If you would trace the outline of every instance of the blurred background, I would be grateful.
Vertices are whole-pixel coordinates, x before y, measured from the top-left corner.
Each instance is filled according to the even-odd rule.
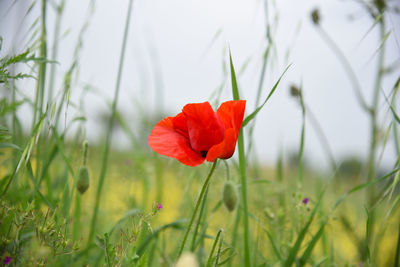
[[[384,77],[381,90],[379,116],[383,132],[393,118],[383,95],[389,96],[399,76],[400,54],[400,21],[398,1],[386,1],[386,31],[383,39],[369,11],[372,3],[366,1],[310,0],[294,1],[228,0],[194,0],[190,1],[168,0],[135,0],[134,4],[119,100],[117,108],[130,124],[137,142],[147,148],[147,136],[155,122],[162,116],[175,116],[186,103],[209,101],[214,103],[231,99],[230,77],[228,52],[230,48],[237,73],[242,98],[247,100],[246,113],[250,114],[263,101],[287,66],[291,64],[273,96],[258,116],[254,132],[253,152],[261,163],[273,165],[281,152],[287,160],[299,150],[302,119],[300,103],[290,95],[290,86],[301,88],[307,110],[305,129],[305,160],[315,168],[323,169],[328,167],[332,158],[338,164],[345,159],[354,158],[366,161],[370,140],[370,126],[369,117],[360,105],[348,70],[344,68],[341,55],[334,51],[339,49],[352,68],[359,83],[366,102],[371,104],[377,69],[377,53],[385,44],[385,65],[390,67]],[[60,96],[66,73],[72,69],[70,105],[64,119],[69,121],[83,113],[86,117],[85,133],[92,142],[104,137],[110,105],[114,92],[128,1],[82,1],[50,1],[47,15],[48,55],[59,64],[53,64],[55,73],[53,102]],[[35,39],[30,29],[40,19],[40,2],[0,0],[0,35],[3,39],[0,56],[22,52]],[[389,168],[394,164],[396,153],[393,138],[389,136],[385,145],[379,148],[380,168]],[[132,142],[119,128],[114,131],[114,147],[131,148]],[[33,82],[26,79],[20,83],[21,93],[31,97],[34,93],[28,84]],[[29,128],[32,115],[27,112],[23,116]],[[56,17],[60,2],[64,4],[61,18]],[[56,49],[51,46],[55,38],[59,41]],[[256,96],[260,87],[261,98]],[[310,16],[314,10],[314,23]],[[265,54],[268,58],[264,67]]]

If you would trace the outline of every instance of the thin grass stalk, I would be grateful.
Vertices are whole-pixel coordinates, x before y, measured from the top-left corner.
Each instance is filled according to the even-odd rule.
[[[266,35],[267,47],[263,55],[263,62],[258,83],[258,85],[256,97],[255,107],[256,109],[259,105],[261,100],[261,96],[262,90],[264,83],[266,70],[270,52],[273,42],[271,35],[270,26],[268,20],[268,8],[267,1],[264,1],[265,16],[266,22]],[[249,143],[247,147],[248,155],[249,155],[253,146],[253,134],[255,126],[255,122],[256,120],[255,118],[249,129],[248,133]]]
[[[201,202],[202,202],[202,200],[211,178],[217,165],[218,159],[216,159],[213,164],[209,173],[204,183],[202,188],[198,199],[196,203],[195,208],[192,214],[189,224],[187,228],[182,242],[180,248],[178,252],[177,258],[178,260],[182,253],[191,228],[194,220],[195,218]]]
[[[200,210],[200,214],[199,214],[197,222],[195,228],[192,238],[191,248],[191,252],[194,252],[196,245],[196,239],[199,227],[200,226],[203,215],[205,209],[205,205],[208,192],[209,187],[207,187],[206,190],[204,198],[203,198]]]
[[[249,222],[248,218],[249,216],[248,212],[247,193],[246,163],[246,159],[245,154],[244,147],[243,124],[239,133],[238,140],[239,165],[241,185],[241,189],[243,210],[244,237],[244,266],[247,267],[251,266],[250,254],[249,241]],[[237,83],[236,76],[231,54],[230,55],[230,62],[231,78],[233,99],[238,100],[240,99],[239,95],[239,91]],[[270,94],[273,92],[272,90]],[[242,123],[245,124],[245,122]]]
[[[301,135],[300,139],[299,158],[298,175],[299,181],[299,185],[302,186],[303,180],[303,161],[304,151],[305,131],[305,126],[306,114],[306,110],[302,94],[302,91],[300,94],[300,101],[302,112],[302,120]]]
[[[158,202],[162,203],[163,201],[163,166],[162,162],[158,156],[156,154],[155,158],[155,162],[156,172],[155,171],[156,177],[156,198]]]
[[[32,122],[32,130],[36,124],[37,120],[41,115],[43,111],[43,104],[44,92],[46,72],[46,64],[47,64],[45,60],[40,60],[38,68],[38,76],[36,90],[34,105],[34,114]],[[47,44],[46,21],[46,12],[47,0],[42,0],[41,17],[41,24],[40,47],[40,58],[45,59],[47,58]]]
[[[236,247],[236,243],[238,234],[238,230],[240,221],[240,217],[241,213],[239,209],[237,209],[236,214],[234,225],[232,232],[232,236],[231,249],[232,252],[230,253],[228,263],[227,261],[227,266],[230,267],[232,266],[232,263],[234,252],[235,254],[234,249]]]
[[[62,0],[60,4],[56,6],[56,15],[54,31],[54,36],[53,45],[52,49],[51,60],[55,62],[57,58],[58,54],[58,48],[60,32],[61,22],[63,12],[65,3],[65,0]],[[54,88],[55,78],[56,64],[52,64],[50,68],[50,74],[48,88],[48,103],[52,103]]]
[[[370,116],[371,126],[371,134],[370,147],[368,159],[368,164],[367,181],[370,182],[375,179],[376,173],[376,153],[378,142],[378,132],[377,115],[380,91],[384,72],[383,73],[385,51],[385,47],[386,46],[382,45],[379,51],[377,75],[375,81],[375,85]],[[366,192],[368,201],[369,215],[369,229],[366,234],[367,238],[367,244],[369,244],[373,238],[374,225],[375,221],[375,210],[370,208],[374,205],[375,197],[375,187],[370,187]],[[381,19],[379,24],[380,36],[382,40],[385,35],[385,28],[384,19]]]
[[[74,242],[78,240],[79,238],[79,234],[81,231],[81,222],[80,218],[81,212],[81,198],[80,194],[76,193],[75,194],[75,199],[74,216],[74,220],[72,235],[72,239]]]
[[[400,224],[399,222],[398,235],[397,245],[396,252],[394,262],[394,267],[400,266]]]
[[[34,128],[33,126],[36,124],[37,119],[41,117],[43,113],[44,97],[45,90],[46,72],[46,68],[47,64],[46,60],[42,60],[39,64],[38,78],[36,92],[36,96],[35,101],[33,122],[32,127],[32,132]],[[47,0],[42,0],[41,21],[40,49],[40,57],[43,59],[47,59],[47,37],[46,22],[46,18]],[[41,161],[36,159],[36,177],[38,177],[40,173],[41,169]],[[39,156],[41,155],[41,151],[42,145],[41,147],[40,136],[37,142],[36,151],[36,155]]]
[[[307,114],[311,124],[313,127],[317,136],[319,139],[323,149],[324,149],[330,163],[332,171],[334,171],[337,169],[337,165],[330,145],[328,139],[324,133],[324,132],[319,122],[314,114],[310,109],[309,105],[305,105],[307,109]]]
[[[339,61],[342,65],[345,70],[345,72],[348,76],[355,92],[358,101],[360,106],[367,112],[371,112],[370,108],[367,104],[363,95],[362,94],[361,86],[353,69],[351,66],[350,62],[349,62],[344,54],[338,46],[330,36],[325,32],[323,28],[318,25],[316,28],[321,36],[322,38],[331,49],[334,53]]]
[[[244,143],[243,130],[241,130],[239,134],[238,143],[239,160],[239,164],[241,183],[241,188],[243,208],[243,213],[244,235],[244,266],[248,267],[251,266],[250,254],[249,241],[249,228],[248,211],[247,190],[246,167],[246,161],[244,149]]]
[[[393,119],[393,127],[392,125],[394,144],[396,153],[398,154],[396,155],[400,155],[400,144],[398,132],[398,128],[397,128],[399,124],[395,117]],[[400,86],[400,76],[399,76],[393,88],[393,92],[392,97],[390,104],[393,108],[395,106],[396,96]]]
[[[221,256],[222,245],[223,243],[224,235],[222,231],[221,235],[218,249],[215,262],[214,265],[214,267],[217,267],[219,264],[219,260]]]
[[[112,111],[111,116],[109,120],[109,125],[107,130],[105,146],[103,154],[99,179],[99,183],[97,189],[95,199],[95,203],[92,218],[89,236],[88,241],[89,246],[94,237],[97,220],[98,212],[100,203],[100,199],[107,169],[109,152],[112,134],[112,130],[114,121],[116,114],[116,110],[117,104],[120,88],[120,84],[122,75],[123,65],[124,61],[129,28],[131,16],[132,6],[133,0],[130,0],[128,8],[127,13],[125,28],[122,44],[121,52],[118,71],[115,91],[114,98],[112,104]]]

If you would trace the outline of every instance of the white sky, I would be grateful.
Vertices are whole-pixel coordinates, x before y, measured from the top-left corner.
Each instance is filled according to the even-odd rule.
[[[318,0],[304,0],[298,1],[280,0],[275,3],[269,1],[269,22],[274,29],[273,34],[276,49],[269,62],[262,94],[264,98],[287,65],[293,63],[273,97],[258,116],[255,134],[257,151],[261,158],[273,164],[282,150],[286,153],[298,149],[301,124],[301,112],[295,100],[290,97],[288,91],[291,84],[303,84],[305,101],[317,118],[327,137],[337,160],[346,155],[356,155],[367,158],[369,143],[369,119],[359,106],[349,80],[338,60],[314,28],[310,20],[310,13],[315,6],[320,8],[322,26],[338,44],[351,63],[363,88],[363,93],[370,104],[376,71],[376,51],[379,47],[378,32],[375,28],[362,40],[364,35],[374,22],[356,1]],[[118,108],[127,114],[134,114],[138,109],[138,100],[148,113],[155,112],[157,89],[162,89],[164,110],[170,116],[177,114],[186,103],[207,101],[212,93],[223,80],[223,65],[228,62],[226,47],[230,46],[237,72],[248,59],[247,69],[238,76],[242,97],[248,100],[247,115],[253,110],[262,61],[262,55],[266,46],[264,1],[259,0],[135,0],[134,4]],[[73,89],[72,99],[78,100],[83,84],[90,83],[111,100],[113,96],[127,8],[129,0],[111,1],[95,1],[95,9],[83,41],[83,48],[79,62],[79,81]],[[65,34],[59,48],[57,85],[59,89],[65,72],[70,66],[79,31],[87,18],[89,1],[70,0],[66,3],[61,32]],[[12,44],[20,43],[24,34],[16,35],[17,28],[26,33],[28,26],[39,14],[40,2],[34,9],[21,26],[21,18],[16,7],[26,10],[29,6],[28,1],[18,1],[14,7],[8,10],[12,0],[4,0],[0,5],[0,35],[4,37],[1,56],[11,49]],[[391,31],[386,43],[386,63],[392,63],[400,59],[400,39],[399,16],[389,12],[387,19],[387,31]],[[86,105],[85,111],[89,117],[87,127],[89,136],[98,137],[100,128],[95,118],[99,111],[107,107],[102,96],[89,93],[85,99]],[[328,162],[311,124],[307,120],[306,129],[306,158],[323,165]],[[393,140],[389,139],[383,159],[384,165],[390,166],[394,163],[395,155]],[[388,95],[399,74],[399,70],[384,80],[383,88]],[[52,41],[54,11],[48,15],[49,37]],[[384,116],[387,111],[381,95],[381,111],[387,126],[390,116]],[[223,101],[231,98],[229,82],[224,88]],[[212,38],[220,31],[217,39]]]

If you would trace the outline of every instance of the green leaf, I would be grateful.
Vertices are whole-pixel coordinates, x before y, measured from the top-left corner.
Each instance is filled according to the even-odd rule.
[[[289,68],[291,65],[290,63],[290,65],[286,67],[286,68],[277,81],[271,90],[269,94],[263,103],[258,108],[245,118],[242,124],[242,127],[245,127],[257,114],[264,106],[270,98],[275,91],[281,80],[283,76]],[[233,77],[232,78],[233,80]],[[232,83],[233,85],[233,82]]]

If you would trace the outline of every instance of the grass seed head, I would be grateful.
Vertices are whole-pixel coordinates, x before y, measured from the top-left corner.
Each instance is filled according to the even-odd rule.
[[[315,25],[319,25],[320,21],[320,14],[318,9],[316,8],[312,11],[311,16],[311,18],[313,22]]]

